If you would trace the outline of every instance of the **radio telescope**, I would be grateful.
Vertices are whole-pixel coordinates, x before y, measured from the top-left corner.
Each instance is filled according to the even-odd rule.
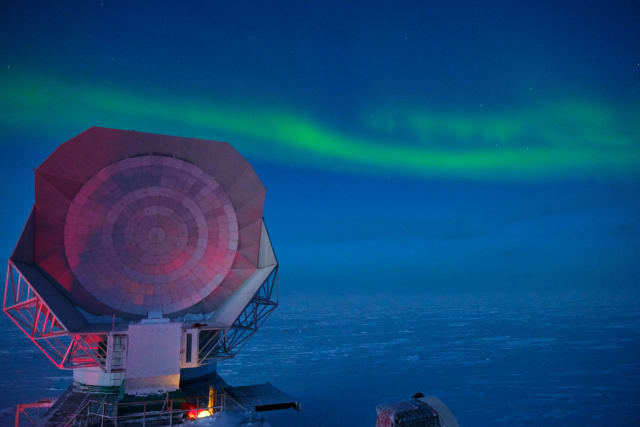
[[[266,189],[249,163],[228,143],[94,127],[62,144],[35,171],[35,203],[9,262],[3,311],[58,368],[74,370],[74,382],[88,386],[121,387],[126,395],[148,395],[176,391],[182,382],[215,371],[216,360],[232,357],[277,306],[277,281],[278,265],[262,215]]]

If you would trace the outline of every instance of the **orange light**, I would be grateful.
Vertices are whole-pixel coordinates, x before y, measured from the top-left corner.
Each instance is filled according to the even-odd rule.
[[[206,410],[200,410],[198,413],[197,418],[202,418],[211,416],[211,414],[208,410],[204,409]]]
[[[198,418],[203,418],[211,416],[211,412],[206,409],[204,409],[197,411],[197,415],[195,409],[191,409],[193,410],[188,411],[187,415],[190,420],[194,420]]]

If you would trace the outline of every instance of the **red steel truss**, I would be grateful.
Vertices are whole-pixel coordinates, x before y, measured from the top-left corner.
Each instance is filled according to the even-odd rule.
[[[106,367],[108,333],[75,333],[68,331],[45,302],[10,260],[8,267],[3,303],[3,311],[16,325],[45,355],[55,366],[61,369],[69,369],[91,367]]]

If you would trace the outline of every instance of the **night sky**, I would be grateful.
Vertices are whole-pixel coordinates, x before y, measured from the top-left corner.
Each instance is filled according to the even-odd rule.
[[[3,201],[0,251],[8,258],[33,202],[33,171],[56,146],[93,125],[228,141],[250,160],[268,188],[265,216],[281,266],[281,292],[445,291],[639,288],[640,268],[640,2],[284,2],[105,2],[3,2],[0,8],[0,169]]]

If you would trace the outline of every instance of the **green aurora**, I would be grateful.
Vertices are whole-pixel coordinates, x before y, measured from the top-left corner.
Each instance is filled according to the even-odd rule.
[[[201,99],[182,99],[178,102],[172,97],[151,96],[111,87],[61,81],[31,76],[16,77],[8,72],[0,82],[1,126],[12,132],[31,135],[32,130],[71,136],[92,125],[229,140],[244,151],[268,161],[286,162],[372,173],[397,173],[422,176],[501,180],[536,180],[557,177],[617,177],[634,176],[640,168],[640,111],[598,102],[572,99],[505,111],[484,109],[472,112],[439,112],[415,105],[386,114],[384,108],[373,109],[353,128],[346,130],[286,108],[227,106],[219,101],[206,102]]]

